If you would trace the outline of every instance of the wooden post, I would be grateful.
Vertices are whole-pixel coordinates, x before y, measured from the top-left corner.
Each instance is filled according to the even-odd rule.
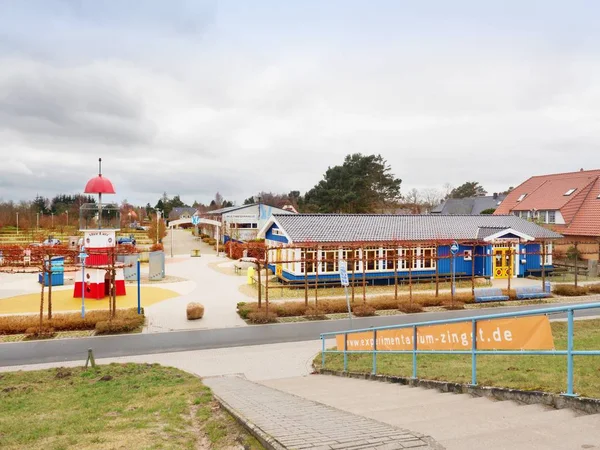
[[[398,272],[397,268],[398,258],[398,248],[396,247],[393,254],[394,256],[394,297],[397,302],[398,299]]]
[[[261,308],[262,298],[262,290],[261,271],[261,265],[258,259],[257,258],[257,263],[258,285],[258,306],[259,310]]]
[[[319,253],[320,251],[317,247],[315,255],[315,308],[318,308],[318,284],[319,264]]]
[[[305,248],[304,253],[304,255],[302,259],[302,261],[304,265],[304,276],[305,296],[305,306],[308,307],[308,287],[309,289],[308,282],[308,269],[307,252]]]
[[[45,276],[46,278],[45,261],[42,261],[42,278],[41,289],[40,310],[40,319],[39,330],[40,334],[42,332],[43,322],[43,316],[44,298]],[[84,288],[82,284],[82,289]]]
[[[366,303],[366,263],[365,250],[363,245],[362,250],[362,267],[363,283],[362,288],[363,286],[363,303]]]
[[[352,274],[351,295],[351,300],[352,304],[354,303],[355,299],[355,273],[356,255],[356,251],[353,247],[352,252]]]
[[[455,259],[450,253],[449,260],[450,265],[451,289],[451,306],[454,307],[455,293],[455,278],[453,277],[454,269],[455,271],[454,265]]]
[[[541,263],[542,283],[542,291],[545,292],[545,270],[546,250],[546,241],[542,241],[541,246]]]
[[[472,247],[471,261],[472,265],[472,295],[474,299],[475,297],[475,259],[476,247],[474,244]]]
[[[507,295],[511,296],[510,295],[511,284],[512,272],[512,261],[513,257],[512,252],[512,246],[510,246],[508,252],[509,252],[508,269],[508,291]]]
[[[578,287],[578,244],[576,241],[574,244],[575,255],[574,256],[574,267],[575,271],[574,278],[574,283],[575,287]]]
[[[439,297],[439,246],[440,245],[436,244],[436,251],[435,260],[436,264],[435,279],[435,297]]]
[[[268,265],[269,258],[269,254],[268,250],[266,250],[265,255],[265,298],[266,314],[270,313],[269,312],[269,273],[268,275],[269,267],[269,263]]]
[[[413,296],[412,293],[412,270],[414,254],[414,249],[411,249],[410,258],[408,262],[409,266],[409,301],[412,307]]]
[[[48,276],[49,280],[48,287],[48,320],[52,320],[52,274],[51,255],[48,255]]]

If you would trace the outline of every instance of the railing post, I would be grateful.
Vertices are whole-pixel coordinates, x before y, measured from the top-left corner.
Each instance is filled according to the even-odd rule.
[[[412,354],[413,358],[412,378],[415,379],[417,378],[417,352],[416,354],[417,348],[417,327],[413,325],[413,352]]]
[[[477,374],[476,376],[477,368],[477,356],[476,352],[477,348],[477,321],[473,319],[472,324],[472,350],[471,348],[472,354],[472,375],[471,373],[472,378],[471,385],[477,385]]]
[[[574,313],[573,309],[569,309],[567,315],[568,313],[568,330],[567,353],[567,389],[566,396],[576,396],[573,391],[573,353],[572,355],[574,344],[573,346],[574,336]]]
[[[377,371],[377,331],[378,330],[374,329],[373,334],[373,351],[372,370],[372,374],[375,375]]]
[[[323,336],[321,336],[322,344],[322,369],[325,369],[325,363],[326,359],[325,350],[325,337]]]
[[[347,348],[347,344],[348,334],[346,333],[344,333],[344,372],[347,372],[348,370],[348,363]]]

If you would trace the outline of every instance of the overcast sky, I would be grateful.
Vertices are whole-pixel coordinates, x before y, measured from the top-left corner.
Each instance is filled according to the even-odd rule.
[[[494,1],[306,0],[300,1],[0,0],[0,199],[13,200],[80,192],[97,170],[97,157],[103,157],[104,174],[114,182],[117,200],[154,204],[161,193],[180,194],[184,202],[210,201],[216,191],[238,203],[258,191],[306,191],[320,180],[328,166],[340,164],[348,152],[381,153],[403,183],[403,191],[478,180],[491,193],[520,183],[533,174],[600,168],[600,29],[597,25],[600,2],[590,1]]]

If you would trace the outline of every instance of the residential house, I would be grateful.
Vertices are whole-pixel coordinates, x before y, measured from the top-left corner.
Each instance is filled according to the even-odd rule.
[[[494,193],[492,196],[484,196],[461,198],[450,198],[445,200],[430,211],[431,214],[452,215],[478,215],[487,210],[495,210],[507,195]]]
[[[564,252],[576,242],[583,259],[599,260],[600,247],[600,170],[582,170],[576,172],[562,173],[538,176],[533,176],[511,191],[494,214],[511,214],[534,221],[556,231],[565,237],[557,243],[557,251]]]

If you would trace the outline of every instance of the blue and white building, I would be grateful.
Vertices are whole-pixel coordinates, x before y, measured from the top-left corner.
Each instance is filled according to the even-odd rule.
[[[536,224],[512,215],[503,216],[487,215],[466,216],[414,215],[295,214],[291,215],[273,214],[257,234],[266,240],[270,268],[283,282],[291,282],[339,280],[339,260],[354,261],[354,267],[348,263],[348,273],[354,272],[357,279],[364,276],[371,283],[388,283],[394,277],[420,279],[442,278],[451,276],[450,245],[457,241],[459,247],[455,260],[457,277],[476,277],[497,278],[520,277],[552,270],[552,242],[563,236]]]

